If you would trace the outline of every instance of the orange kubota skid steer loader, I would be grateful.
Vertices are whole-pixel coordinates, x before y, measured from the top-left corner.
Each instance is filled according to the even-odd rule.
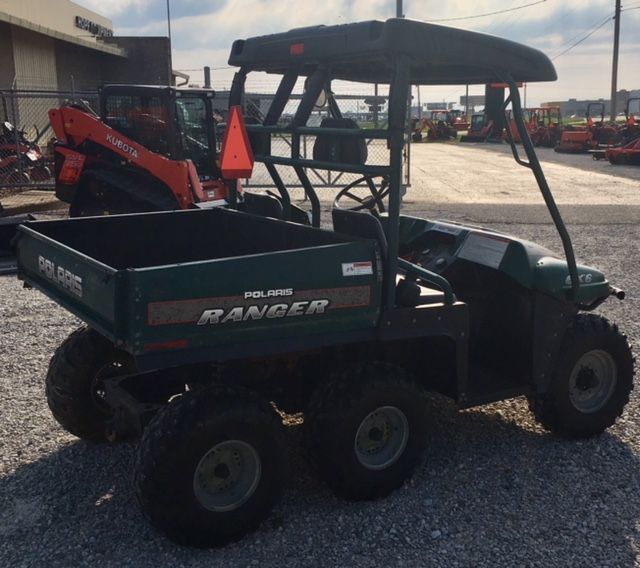
[[[236,180],[225,180],[220,169],[216,144],[216,126],[214,106],[215,94],[212,90],[179,89],[163,86],[108,85],[100,90],[100,115],[83,103],[74,103],[49,111],[51,124],[56,135],[55,152],[56,197],[70,204],[70,217],[180,209],[225,205],[231,193],[238,199],[237,207],[245,212],[309,223],[305,212],[288,203],[284,211],[281,200],[271,196],[244,192],[238,183],[237,191],[230,192],[230,184]]]

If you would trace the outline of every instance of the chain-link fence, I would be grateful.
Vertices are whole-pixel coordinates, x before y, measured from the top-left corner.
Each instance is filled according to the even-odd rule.
[[[60,107],[65,101],[82,99],[97,108],[97,91],[76,92],[33,90],[0,91],[0,203],[5,210],[13,210],[52,201],[52,195],[42,194],[43,191],[50,191],[54,188],[52,143],[54,136],[50,125],[48,111]]]
[[[19,209],[53,200],[53,157],[52,144],[54,137],[49,121],[49,110],[56,108],[71,100],[82,100],[98,111],[98,91],[0,90],[0,203],[6,209]],[[338,94],[335,98],[343,117],[353,122],[353,127],[368,129],[386,128],[387,115],[386,111],[387,99],[383,96]],[[354,174],[307,168],[306,173],[315,187],[339,187],[351,183],[358,177]],[[273,94],[246,94],[246,115],[261,123],[273,99]],[[388,151],[384,140],[365,139],[366,164],[371,165],[385,165],[388,161]],[[274,182],[263,164],[257,163],[252,178],[245,181],[245,186],[259,188],[274,188]],[[275,156],[291,156],[291,137],[285,134],[272,137],[270,153]],[[328,104],[314,110],[308,122],[307,126],[319,126],[330,119]],[[303,136],[301,140],[301,158],[312,159],[318,142],[314,136]],[[281,167],[278,172],[286,186],[291,188],[302,187],[299,178],[290,167]],[[286,125],[291,122],[301,95],[293,95],[280,120],[279,125]],[[409,183],[408,152],[405,167],[405,183]]]

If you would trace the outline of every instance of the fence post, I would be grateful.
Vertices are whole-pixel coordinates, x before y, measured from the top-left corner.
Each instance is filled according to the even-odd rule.
[[[11,95],[12,123],[14,130],[14,135],[16,150],[16,156],[18,176],[13,185],[20,185],[23,181],[23,165],[20,153],[20,139],[17,125],[18,123],[18,113],[16,99],[16,92],[12,90]]]

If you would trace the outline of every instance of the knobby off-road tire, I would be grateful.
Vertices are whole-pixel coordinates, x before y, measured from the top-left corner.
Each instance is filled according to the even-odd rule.
[[[85,327],[81,327],[72,333],[58,348],[51,359],[46,379],[46,396],[49,407],[55,419],[68,432],[84,440],[94,442],[107,442],[105,425],[112,415],[108,406],[101,398],[103,385],[102,381],[107,377],[132,371],[133,365],[131,357],[126,353],[117,349],[111,342],[92,329]]]
[[[634,359],[627,338],[618,330],[617,326],[603,317],[592,314],[578,314],[567,330],[548,392],[531,396],[528,403],[538,422],[551,432],[567,438],[585,438],[598,435],[611,426],[622,413],[633,387]]]
[[[367,363],[333,378],[315,392],[305,416],[305,437],[312,457],[322,477],[335,493],[349,500],[364,500],[382,497],[402,485],[420,462],[426,445],[426,395],[406,371],[398,367],[381,363]]]
[[[282,422],[271,406],[254,394],[242,389],[216,386],[201,390],[188,392],[173,401],[155,416],[145,431],[138,449],[134,473],[134,484],[138,500],[146,517],[161,532],[177,543],[204,548],[231,542],[256,529],[278,500],[286,477],[286,460],[282,435]]]

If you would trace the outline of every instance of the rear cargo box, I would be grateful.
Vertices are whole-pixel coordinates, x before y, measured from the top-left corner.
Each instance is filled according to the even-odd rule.
[[[371,332],[380,316],[381,273],[377,243],[328,231],[221,209],[210,209],[30,223],[20,227],[17,245],[20,276],[135,356],[161,350],[216,349],[227,347],[234,352],[256,342],[318,338],[327,333]]]

